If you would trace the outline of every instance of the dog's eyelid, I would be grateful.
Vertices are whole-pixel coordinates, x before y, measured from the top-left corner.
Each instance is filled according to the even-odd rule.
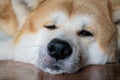
[[[79,36],[88,37],[93,37],[93,34],[89,31],[83,29],[83,30],[77,32],[77,33]]]
[[[57,28],[56,25],[52,24],[54,25],[45,25],[45,28],[49,29],[53,30],[51,29],[56,29]]]

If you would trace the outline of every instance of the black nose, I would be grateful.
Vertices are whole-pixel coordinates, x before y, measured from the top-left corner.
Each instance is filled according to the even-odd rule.
[[[48,53],[49,55],[57,60],[64,59],[68,57],[72,54],[72,49],[69,44],[65,41],[58,39],[54,39],[48,44],[47,48],[48,46]]]

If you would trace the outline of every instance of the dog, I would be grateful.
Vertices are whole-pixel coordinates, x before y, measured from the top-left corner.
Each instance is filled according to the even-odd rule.
[[[113,10],[114,14],[113,12],[113,20],[116,26],[117,26],[118,34],[118,51],[119,63],[120,61],[120,1],[118,0],[117,0],[113,3],[113,7],[114,6],[112,10]]]
[[[98,0],[4,0],[0,0],[0,6],[3,8],[0,10],[0,14],[6,14],[2,16],[0,16],[0,24],[1,34],[0,40],[1,38],[0,44],[1,42],[0,49],[0,60],[12,60],[19,61],[27,63],[30,63],[35,65],[42,70],[51,74],[58,74],[67,73],[71,74],[79,71],[80,69],[89,65],[100,65],[108,63],[116,62],[117,57],[117,53],[120,47],[120,36],[119,29],[120,31],[119,24],[119,19],[120,9],[117,5],[119,2],[119,0],[102,0],[104,1]]]

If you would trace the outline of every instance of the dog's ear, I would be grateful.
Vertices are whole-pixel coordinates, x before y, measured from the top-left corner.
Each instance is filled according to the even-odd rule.
[[[10,35],[14,35],[16,33],[17,29],[17,21],[13,10],[11,5],[10,0],[0,0],[0,30],[1,30],[6,33]]]
[[[12,4],[14,8],[15,7],[18,9],[22,10],[23,8],[24,11],[28,11],[28,12],[33,10],[37,8],[40,4],[41,4],[46,0],[12,0]]]
[[[33,11],[43,3],[47,0],[12,0],[12,5],[15,13],[17,17],[19,26],[18,25],[19,28],[22,27],[22,26],[24,23],[28,14]]]

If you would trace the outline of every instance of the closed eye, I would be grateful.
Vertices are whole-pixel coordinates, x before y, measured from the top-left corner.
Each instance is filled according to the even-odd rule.
[[[52,30],[58,28],[54,25],[45,25],[45,28]]]
[[[80,36],[87,37],[93,37],[93,34],[90,32],[86,30],[82,30],[76,33]]]

